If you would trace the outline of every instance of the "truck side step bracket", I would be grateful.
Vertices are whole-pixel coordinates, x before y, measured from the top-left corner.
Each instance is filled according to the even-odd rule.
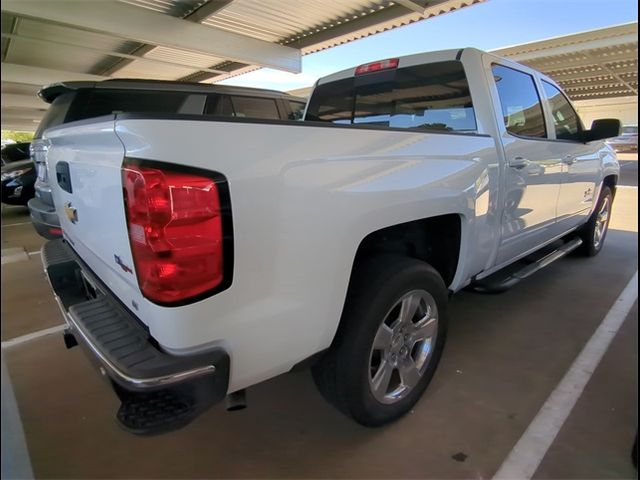
[[[501,276],[501,271],[495,274],[471,284],[470,289],[479,293],[494,294],[503,293],[515,285],[522,280],[532,275],[538,271],[565,256],[579,247],[583,243],[580,238],[576,237],[566,241],[562,245],[539,259],[532,262],[525,263],[523,267],[504,278],[499,279],[495,277]]]

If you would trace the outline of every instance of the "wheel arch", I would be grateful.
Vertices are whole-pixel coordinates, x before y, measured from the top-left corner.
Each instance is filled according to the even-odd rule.
[[[374,256],[384,254],[395,254],[424,261],[432,266],[440,275],[447,286],[451,285],[458,270],[462,248],[463,222],[462,215],[455,213],[441,215],[414,220],[384,227],[369,233],[361,241],[357,247],[350,275],[350,283],[361,264]]]

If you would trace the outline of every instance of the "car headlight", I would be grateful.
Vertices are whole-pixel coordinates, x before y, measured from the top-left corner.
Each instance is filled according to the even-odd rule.
[[[15,170],[8,172],[4,172],[1,174],[0,181],[4,181],[17,178],[18,177],[30,171],[32,169],[30,168],[26,168],[28,169],[23,169]]]

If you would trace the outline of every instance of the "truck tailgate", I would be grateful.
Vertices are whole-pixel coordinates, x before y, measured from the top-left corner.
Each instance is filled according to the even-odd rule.
[[[50,145],[47,152],[47,166],[56,208],[66,240],[89,268],[127,307],[136,310],[144,307],[141,294],[137,283],[127,230],[122,183],[122,166],[124,155],[124,148],[114,131],[114,116],[81,124],[72,124],[45,132]],[[136,312],[143,321],[147,315]]]

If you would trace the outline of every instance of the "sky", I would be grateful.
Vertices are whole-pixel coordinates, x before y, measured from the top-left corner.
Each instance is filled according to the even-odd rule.
[[[302,73],[294,74],[265,68],[219,82],[223,84],[273,89],[286,91],[313,85],[319,77],[364,63],[386,58],[423,52],[454,48],[471,47],[488,50],[635,21],[638,19],[638,6],[636,0],[487,0],[483,3],[385,32],[329,49],[302,57]]]

